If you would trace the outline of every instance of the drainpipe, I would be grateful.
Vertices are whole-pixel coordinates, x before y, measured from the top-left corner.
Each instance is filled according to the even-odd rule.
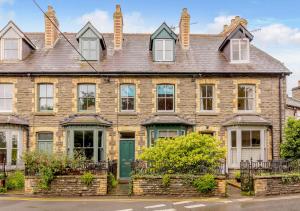
[[[279,92],[279,131],[280,138],[279,140],[281,145],[282,141],[282,85],[281,83],[282,75],[280,75],[278,80]]]

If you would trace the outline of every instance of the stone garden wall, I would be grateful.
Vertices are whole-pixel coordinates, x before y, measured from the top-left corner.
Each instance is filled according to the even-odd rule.
[[[25,194],[44,194],[56,196],[90,196],[107,195],[107,173],[99,175],[96,175],[91,185],[87,186],[82,182],[79,175],[57,176],[55,178],[51,183],[49,190],[41,190],[38,186],[39,178],[35,176],[25,176]]]
[[[274,195],[289,194],[300,193],[300,183],[299,176],[295,177],[296,178],[290,177],[289,177],[288,181],[281,176],[277,176],[273,175],[275,176],[255,176],[254,179],[254,188],[255,196],[265,196]]]
[[[132,181],[133,189],[132,188],[133,195],[139,196],[146,195],[159,195],[182,196],[226,196],[226,182],[225,177],[216,177],[217,187],[212,193],[208,194],[203,194],[197,191],[195,187],[193,187],[185,177],[179,176],[171,176],[169,186],[167,187],[164,186],[162,180],[162,176],[134,176]]]

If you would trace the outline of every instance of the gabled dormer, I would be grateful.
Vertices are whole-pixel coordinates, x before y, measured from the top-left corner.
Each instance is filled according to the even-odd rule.
[[[0,31],[0,57],[1,61],[16,61],[25,59],[31,52],[31,51],[36,49],[36,47],[31,41],[16,25],[13,21],[9,21],[7,25]]]
[[[175,61],[175,46],[177,39],[177,35],[172,31],[168,25],[165,22],[151,35],[150,40],[150,47],[149,47],[152,52],[153,57],[153,61],[158,62],[170,62]]]
[[[221,33],[226,36],[219,48],[219,51],[223,53],[227,60],[231,63],[249,63],[250,61],[250,43],[253,39],[253,35],[246,29],[245,24],[241,23],[238,23],[234,28],[231,26],[225,26],[225,30]],[[234,20],[236,20],[237,19],[233,19],[232,24],[234,24]],[[245,20],[243,19],[238,19],[241,20]],[[238,18],[240,17],[235,17]]]
[[[79,42],[79,49],[82,55],[81,60],[95,61],[99,61],[101,56],[102,51],[106,50],[106,45],[103,37],[101,33],[89,22],[77,33],[76,38]]]

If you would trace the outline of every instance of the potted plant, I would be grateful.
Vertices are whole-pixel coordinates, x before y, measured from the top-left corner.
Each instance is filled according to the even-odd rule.
[[[235,174],[235,178],[237,182],[241,182],[241,178],[240,171],[236,171]]]

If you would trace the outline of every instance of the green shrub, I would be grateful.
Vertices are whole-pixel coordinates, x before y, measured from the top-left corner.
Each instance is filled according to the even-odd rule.
[[[213,175],[209,174],[206,174],[198,178],[193,181],[193,186],[200,192],[206,194],[211,192],[215,189],[217,184],[216,185],[215,177]]]
[[[152,167],[154,172],[160,172],[193,173],[199,173],[204,167],[212,171],[219,165],[219,161],[225,158],[225,148],[221,146],[222,143],[214,137],[207,135],[202,135],[198,133],[194,132],[189,134],[185,136],[180,136],[173,139],[159,139],[153,147],[146,148],[143,152],[138,158],[147,161],[151,161]]]
[[[83,183],[87,186],[91,186],[93,181],[95,177],[91,172],[85,172],[80,178]]]
[[[6,186],[8,190],[19,190],[23,188],[24,188],[25,179],[24,174],[22,171],[18,171],[14,172],[8,175],[6,182]]]
[[[32,152],[28,152],[24,154],[23,159],[25,163],[26,168],[29,174],[38,174],[40,177],[40,181],[38,185],[41,189],[48,189],[51,183],[55,176],[56,175],[63,174],[65,171],[66,167],[71,167],[74,169],[79,168],[82,163],[82,162],[86,161],[84,157],[78,154],[74,154],[74,158],[69,158],[68,156],[59,154],[52,154],[41,152],[36,151]]]
[[[5,179],[5,175],[4,174],[0,174],[0,180],[1,180]]]
[[[5,187],[0,187],[0,193],[6,193],[7,192],[7,188]]]
[[[107,177],[108,177],[107,180],[108,189],[109,191],[116,187],[118,183],[118,182],[115,178],[115,176],[111,173],[109,173]]]
[[[300,159],[300,120],[298,120],[294,118],[289,118],[286,124],[284,132],[285,132],[285,139],[280,146],[281,152],[280,151],[282,158],[289,159]]]
[[[241,176],[240,171],[236,171],[235,173],[235,177],[236,181],[240,182],[241,180]]]
[[[164,187],[169,187],[170,185],[170,175],[168,174],[164,174],[166,175],[163,175],[162,179],[162,183]]]

